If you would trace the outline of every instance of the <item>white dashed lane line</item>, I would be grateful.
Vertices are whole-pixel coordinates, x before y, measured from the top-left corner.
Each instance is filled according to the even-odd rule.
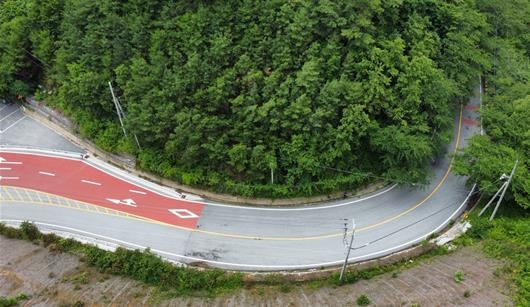
[[[0,163],[3,164],[15,164],[19,165],[23,163],[21,162],[13,162],[2,160],[1,156],[0,158]]]
[[[53,173],[46,172],[40,171],[39,170],[39,174],[49,176],[55,176],[55,174]]]
[[[101,183],[85,180],[81,180],[81,182],[94,185],[100,186],[102,185]]]
[[[140,194],[145,195],[148,193],[141,191],[140,191],[129,189],[129,192]]]

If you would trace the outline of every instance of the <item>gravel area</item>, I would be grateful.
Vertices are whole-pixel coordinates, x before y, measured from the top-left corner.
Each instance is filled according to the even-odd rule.
[[[18,240],[7,239],[0,236],[0,296],[15,296],[21,293],[28,295],[28,299],[21,302],[22,306],[71,306],[75,304],[87,306],[281,306],[356,306],[358,297],[364,294],[370,299],[372,306],[512,306],[507,283],[502,277],[503,262],[488,258],[476,247],[464,247],[448,255],[432,257],[407,270],[387,273],[369,280],[363,280],[351,285],[336,287],[321,287],[309,284],[281,287],[276,287],[257,285],[226,295],[214,298],[182,298],[164,299],[154,288],[129,279],[103,274],[92,268],[88,267],[75,256],[56,252],[35,244]],[[455,281],[455,274],[458,270],[463,273],[463,280],[459,282]]]

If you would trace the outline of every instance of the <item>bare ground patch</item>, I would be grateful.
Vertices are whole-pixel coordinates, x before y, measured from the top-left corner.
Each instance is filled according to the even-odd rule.
[[[486,257],[477,247],[464,247],[448,255],[433,257],[410,269],[387,273],[369,280],[363,280],[351,285],[336,287],[319,287],[317,283],[283,287],[258,285],[216,298],[193,298],[189,297],[166,299],[154,288],[129,279],[103,274],[92,268],[87,266],[76,257],[68,254],[54,252],[41,246],[24,241],[8,239],[0,236],[0,296],[15,296],[20,293],[25,293],[30,298],[20,303],[29,306],[69,306],[82,303],[86,306],[149,306],[153,305],[168,306],[356,306],[358,297],[364,293],[371,301],[370,306],[512,306],[506,282],[499,273],[503,266],[503,262]],[[455,272],[461,272],[462,280],[458,283],[455,279]]]

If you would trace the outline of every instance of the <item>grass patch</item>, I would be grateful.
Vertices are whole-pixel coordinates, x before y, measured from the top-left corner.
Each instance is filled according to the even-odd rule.
[[[0,307],[6,307],[17,306],[19,302],[23,301],[28,299],[28,296],[24,293],[20,293],[15,297],[8,297],[0,296]]]
[[[454,278],[455,282],[460,283],[465,280],[465,275],[463,271],[456,271],[454,274]]]

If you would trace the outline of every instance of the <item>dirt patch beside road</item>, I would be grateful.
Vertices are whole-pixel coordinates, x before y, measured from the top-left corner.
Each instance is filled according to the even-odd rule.
[[[269,286],[259,285],[215,298],[182,298],[164,299],[155,288],[125,278],[103,274],[81,262],[77,257],[67,254],[55,252],[41,246],[24,241],[8,239],[0,236],[0,296],[14,297],[20,293],[28,295],[28,300],[21,301],[21,305],[34,306],[71,306],[75,304],[87,306],[145,306],[150,305],[173,306],[356,306],[358,297],[364,293],[371,301],[371,306],[509,306],[514,305],[507,295],[508,289],[506,281],[502,279],[502,262],[488,258],[475,247],[466,247],[448,255],[434,257],[421,262],[417,266],[403,271],[387,273],[369,280],[363,280],[353,284],[334,288],[330,287],[320,287],[317,282],[300,285]],[[455,272],[462,272],[462,280],[457,282]]]

